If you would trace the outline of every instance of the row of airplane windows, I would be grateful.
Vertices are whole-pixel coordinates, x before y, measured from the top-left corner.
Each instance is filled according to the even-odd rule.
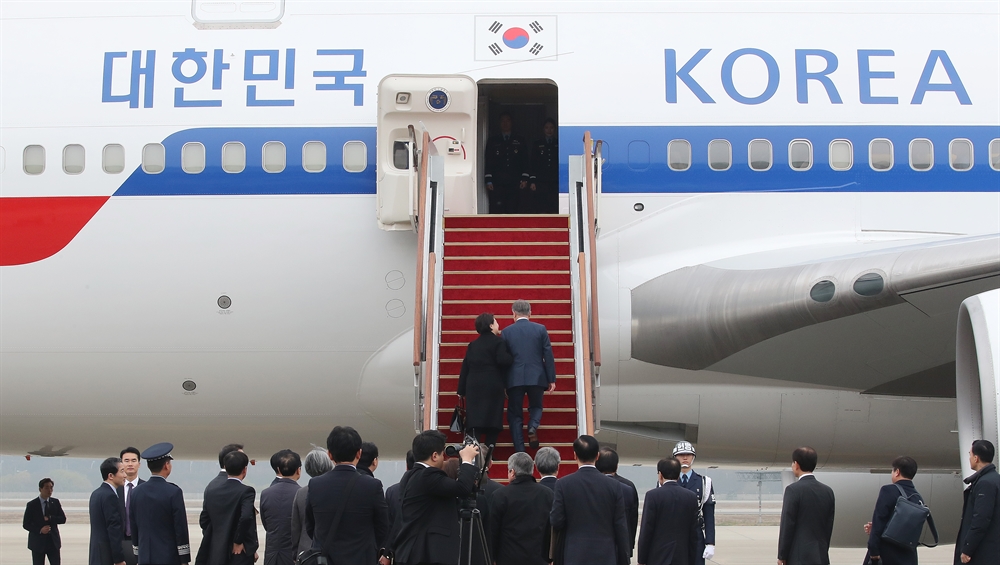
[[[918,172],[930,171],[934,165],[934,144],[928,139],[917,138],[909,142],[909,167]],[[868,164],[874,171],[888,171],[894,167],[893,142],[888,139],[874,139],[868,144]],[[814,165],[814,147],[808,139],[796,139],[788,143],[788,166],[795,171],[809,171]],[[834,171],[847,171],[854,167],[854,148],[850,140],[839,139],[829,142],[827,163]],[[973,143],[967,139],[952,139],[948,145],[948,163],[954,171],[969,171],[974,165]],[[774,163],[772,142],[765,139],[755,139],[748,143],[748,165],[754,171],[769,171]],[[307,173],[323,172],[327,165],[327,146],[322,141],[307,141],[302,148],[301,166]],[[672,171],[686,171],[692,166],[692,144],[685,139],[674,139],[667,144],[667,164]],[[183,144],[181,152],[181,168],[186,174],[198,174],[206,169],[206,147],[197,141]],[[708,163],[711,170],[722,171],[730,169],[733,163],[733,147],[727,139],[715,139],[708,143]],[[367,169],[367,145],[362,141],[348,141],[343,146],[342,165],[347,172],[360,173]],[[269,173],[280,173],[287,167],[286,148],[282,142],[272,141],[262,145],[262,169]],[[221,166],[226,173],[240,173],[246,169],[246,147],[241,142],[227,142],[222,147]],[[153,142],[142,147],[141,167],[148,174],[162,173],[166,166],[165,147]],[[85,170],[86,150],[81,144],[65,145],[62,154],[62,169],[65,174],[80,174]],[[105,173],[118,174],[125,170],[125,147],[119,144],[107,144],[102,151],[102,168]],[[45,148],[41,145],[28,145],[23,151],[23,171],[30,176],[44,173],[46,160]],[[989,163],[992,169],[1000,171],[1000,138],[991,141],[989,145]],[[0,146],[0,173],[4,167],[4,151]]]

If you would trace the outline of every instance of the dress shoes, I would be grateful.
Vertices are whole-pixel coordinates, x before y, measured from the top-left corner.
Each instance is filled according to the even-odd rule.
[[[537,433],[537,428],[529,428],[527,432],[529,441],[529,447],[533,449],[538,449],[539,445],[539,439]]]

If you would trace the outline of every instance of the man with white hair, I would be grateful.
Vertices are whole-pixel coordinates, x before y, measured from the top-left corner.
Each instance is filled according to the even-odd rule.
[[[308,496],[308,485],[296,491],[293,503],[291,519],[291,538],[296,556],[301,552],[311,548],[312,544],[312,539],[308,534],[305,527],[305,519]],[[332,462],[324,449],[316,447],[304,459],[303,466],[307,474],[311,477],[316,477],[324,474],[333,468]]]
[[[507,383],[507,394],[508,400],[507,417],[515,452],[525,452],[523,432],[523,402],[526,394],[529,401],[529,419],[527,433],[531,449],[538,449],[539,439],[537,433],[543,410],[542,401],[544,392],[555,392],[556,384],[555,364],[550,339],[545,326],[529,320],[531,309],[529,301],[518,299],[512,305],[512,312],[516,322],[503,329],[501,336],[507,343],[514,361],[508,370]]]
[[[561,458],[559,452],[553,447],[547,446],[541,448],[536,452],[535,459],[535,466],[541,477],[538,481],[540,485],[544,486],[554,491],[557,479],[559,466],[561,462]]]
[[[508,471],[509,485],[494,492],[490,506],[490,537],[493,541],[494,553],[493,557],[495,565],[547,565],[549,545],[549,516],[554,495],[553,491],[537,483],[532,474],[534,465],[530,455],[517,451],[508,460]]]

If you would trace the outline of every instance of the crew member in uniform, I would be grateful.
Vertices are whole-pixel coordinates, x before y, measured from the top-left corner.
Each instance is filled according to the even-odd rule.
[[[487,144],[485,155],[485,178],[491,214],[518,214],[519,193],[527,188],[529,178],[528,167],[528,149],[522,137],[512,134],[512,120],[510,114],[504,113],[499,118],[500,134],[491,138]]]
[[[693,445],[686,441],[679,441],[673,449],[673,456],[678,459],[681,464],[681,473],[678,483],[691,491],[696,495],[698,500],[699,542],[695,556],[697,565],[704,565],[706,560],[714,558],[715,548],[715,518],[714,513],[716,501],[711,478],[700,475],[693,471],[692,465],[696,455]]]
[[[543,128],[543,137],[534,143],[531,150],[531,173],[529,181],[529,190],[523,194],[527,197],[522,199],[521,212],[533,214],[558,214],[559,173],[558,169],[559,161],[558,138],[556,134],[556,122],[550,118],[545,121]]]
[[[167,443],[159,443],[142,452],[141,458],[146,460],[151,476],[149,480],[134,489],[130,506],[130,515],[133,549],[138,558],[138,565],[178,565],[191,562],[186,509],[184,505],[182,489],[166,480],[172,471],[171,454],[174,445]]]

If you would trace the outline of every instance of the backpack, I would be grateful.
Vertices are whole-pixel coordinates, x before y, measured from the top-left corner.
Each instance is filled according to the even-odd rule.
[[[920,501],[916,502],[910,501],[903,490],[899,485],[895,485],[900,494],[892,514],[882,535],[882,539],[899,546],[914,549],[919,545],[924,545],[928,547],[935,547],[938,543],[938,534],[929,508]],[[934,545],[920,544],[920,539],[925,521],[929,524],[934,540]]]

